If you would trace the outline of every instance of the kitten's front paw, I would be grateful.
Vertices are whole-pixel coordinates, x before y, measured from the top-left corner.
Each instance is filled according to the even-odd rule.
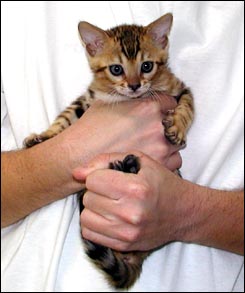
[[[162,122],[165,128],[165,135],[166,137],[172,144],[177,145],[184,147],[186,144],[186,134],[185,129],[183,126],[183,125],[177,115],[176,116],[173,112],[169,112]]]
[[[29,148],[44,141],[44,138],[40,135],[34,134],[32,134],[26,138],[23,143],[25,148]]]

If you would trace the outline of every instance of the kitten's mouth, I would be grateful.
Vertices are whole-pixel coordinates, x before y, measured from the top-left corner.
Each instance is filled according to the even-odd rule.
[[[140,99],[144,97],[145,95],[146,97],[147,91],[142,92],[142,91],[138,93],[137,92],[131,93],[127,93],[121,94],[123,93],[118,93],[119,95],[124,97],[128,99]]]
[[[141,96],[136,96],[138,97],[134,97],[130,98],[135,100],[136,99],[141,99],[143,97]]]
[[[146,97],[146,93],[142,93],[138,95],[129,95],[127,96],[129,100],[131,100],[142,99]]]
[[[149,95],[147,91],[142,93],[141,93],[136,96],[136,95],[129,96],[130,99],[143,99],[149,97]]]

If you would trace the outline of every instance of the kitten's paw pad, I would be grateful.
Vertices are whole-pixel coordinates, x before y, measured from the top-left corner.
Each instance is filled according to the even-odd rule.
[[[23,145],[24,143],[24,147],[29,148],[44,141],[45,139],[40,135],[34,134],[32,134],[25,139]]]
[[[109,164],[109,168],[112,169],[120,171],[127,173],[132,173],[137,174],[140,169],[140,165],[139,160],[136,156],[131,154],[126,156],[123,161],[116,161],[112,163]]]

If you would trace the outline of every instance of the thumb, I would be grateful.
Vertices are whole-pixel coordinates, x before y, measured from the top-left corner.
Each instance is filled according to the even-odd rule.
[[[112,163],[117,161],[121,161],[129,154],[127,153],[108,153],[104,154],[101,154],[95,157],[85,166],[78,167],[74,169],[72,174],[75,179],[84,182],[89,174],[97,170],[102,169],[109,169],[110,167],[110,163]],[[131,154],[134,153],[137,157],[141,156],[142,155],[138,153],[140,152],[131,152]]]

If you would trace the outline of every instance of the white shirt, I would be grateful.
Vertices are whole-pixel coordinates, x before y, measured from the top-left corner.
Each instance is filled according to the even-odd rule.
[[[244,6],[242,1],[120,1],[62,1],[3,1],[2,5],[2,78],[4,90],[2,97],[2,150],[21,148],[23,139],[32,132],[38,132],[46,129],[58,113],[85,90],[92,77],[78,36],[77,25],[80,20],[85,20],[105,29],[124,23],[134,23],[146,25],[167,12],[173,12],[174,22],[170,37],[170,66],[173,72],[193,90],[196,113],[195,121],[188,135],[188,147],[182,152],[183,162],[182,173],[183,177],[199,184],[216,188],[230,190],[244,187],[244,145],[243,141],[244,125]],[[81,244],[78,207],[76,197],[72,195],[38,210],[17,223],[2,230],[1,270],[2,280],[2,292],[51,292],[115,292],[108,286],[102,273],[96,269],[86,257]],[[176,242],[168,245],[155,252],[144,262],[142,274],[137,282],[129,291],[135,292],[244,292],[244,257],[224,251],[199,245]]]

